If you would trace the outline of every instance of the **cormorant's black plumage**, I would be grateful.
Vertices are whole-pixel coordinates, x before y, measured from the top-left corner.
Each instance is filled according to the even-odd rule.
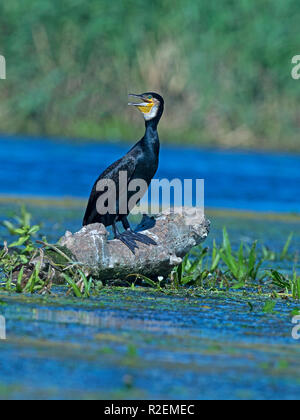
[[[139,241],[148,244],[155,244],[154,241],[145,235],[132,232],[128,222],[127,217],[132,209],[128,208],[127,214],[118,214],[119,175],[120,171],[127,171],[128,183],[135,179],[142,179],[146,181],[148,188],[158,168],[160,145],[157,127],[164,110],[164,101],[161,96],[153,92],[149,92],[141,95],[137,95],[141,100],[152,97],[157,107],[157,111],[151,120],[145,113],[145,124],[146,128],[144,137],[123,157],[108,167],[98,178],[93,187],[89,200],[83,222],[84,226],[95,223],[101,223],[107,226],[113,226],[115,238],[122,240],[132,251],[137,247],[135,241]],[[103,193],[96,190],[99,181],[105,179],[113,180],[117,189],[117,193],[116,214],[99,214],[97,210],[97,202]],[[122,221],[125,231],[121,235],[116,226],[117,221]],[[128,191],[128,203],[132,195],[136,193]]]

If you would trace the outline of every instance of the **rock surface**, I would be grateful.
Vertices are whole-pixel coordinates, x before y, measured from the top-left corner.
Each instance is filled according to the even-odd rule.
[[[209,234],[210,223],[199,209],[191,216],[191,209],[184,209],[184,211],[172,213],[164,213],[151,217],[145,215],[137,230],[157,241],[157,246],[147,246],[137,241],[139,248],[135,252],[135,256],[120,240],[108,240],[108,232],[102,224],[95,224],[84,227],[77,233],[66,232],[65,236],[60,240],[60,244],[64,246],[70,250],[78,262],[83,263],[90,271],[94,278],[104,281],[123,279],[130,274],[140,274],[156,280],[158,276],[167,277],[175,266],[179,265],[184,257],[192,248],[205,240]]]

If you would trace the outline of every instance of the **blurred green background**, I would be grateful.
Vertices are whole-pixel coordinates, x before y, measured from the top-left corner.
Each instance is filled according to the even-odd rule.
[[[162,141],[231,147],[267,148],[286,150],[300,150],[299,133],[300,121],[298,107],[300,82],[291,79],[292,57],[300,52],[299,36],[300,8],[299,0],[217,0],[206,1],[184,0],[117,0],[113,1],[95,0],[9,0],[0,4],[0,53],[7,58],[7,80],[0,83],[0,132],[19,133],[103,140],[133,140],[144,132],[140,114],[127,107],[127,93],[154,90],[162,94],[166,101],[166,111],[160,130]]]

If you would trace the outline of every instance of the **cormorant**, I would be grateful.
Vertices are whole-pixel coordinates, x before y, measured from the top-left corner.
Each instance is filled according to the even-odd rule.
[[[157,127],[163,113],[164,107],[164,101],[162,97],[156,93],[152,92],[148,92],[140,95],[132,94],[128,95],[141,101],[127,104],[137,107],[144,117],[146,130],[144,137],[123,157],[108,167],[99,177],[93,187],[84,218],[83,226],[95,223],[101,223],[105,226],[112,226],[115,239],[121,240],[134,254],[137,247],[136,241],[149,245],[157,245],[156,242],[147,236],[133,231],[130,226],[127,217],[132,209],[129,204],[129,200],[137,191],[127,191],[128,184],[133,180],[141,179],[145,181],[146,188],[144,193],[149,186],[158,168],[160,145]],[[119,200],[121,192],[120,179],[119,175],[123,172],[127,173],[127,184],[126,188],[127,206],[126,210],[120,211],[120,204]],[[116,195],[116,203],[114,212],[99,213],[98,202],[105,199],[106,206],[112,193]],[[116,222],[121,221],[125,231],[120,234]],[[99,190],[99,182],[107,183],[106,189]],[[109,181],[113,181],[116,187],[110,189],[109,185]]]

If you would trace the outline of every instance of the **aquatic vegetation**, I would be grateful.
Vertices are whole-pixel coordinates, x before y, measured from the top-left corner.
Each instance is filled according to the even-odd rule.
[[[61,273],[61,282],[64,280],[76,297],[90,297],[91,289],[94,285],[93,279],[85,273],[79,263],[75,261],[69,251],[58,245],[48,244],[46,239],[33,241],[40,228],[39,224],[31,226],[31,214],[27,211],[25,207],[22,207],[20,216],[15,217],[15,223],[8,221],[4,221],[3,224],[12,236],[17,236],[17,240],[10,244],[4,241],[4,246],[0,253],[0,275],[3,274],[2,286],[8,291],[15,291],[18,293],[48,293],[50,292],[57,272]],[[46,262],[48,266],[48,273],[42,270]],[[37,246],[42,244],[42,248]]]
[[[226,229],[224,227],[223,236],[223,248],[221,248],[220,253],[221,258],[228,268],[230,272],[242,287],[245,285],[248,279],[255,281],[258,279],[259,274],[259,270],[263,262],[263,258],[257,259],[257,253],[256,255],[257,242],[254,242],[246,258],[244,251],[244,245],[242,242],[238,252],[235,256],[232,250],[228,234]]]
[[[33,239],[36,234],[40,229],[40,226],[38,225],[31,226],[31,214],[27,212],[25,206],[22,206],[20,216],[15,216],[15,223],[8,221],[4,221],[3,224],[8,230],[11,235],[19,237],[16,241],[9,245],[9,248],[18,247],[22,246],[21,255],[22,255],[21,260],[24,262],[28,262],[26,256],[36,249],[35,248],[33,241]]]
[[[288,253],[292,238],[292,233],[289,237],[280,253],[268,250],[264,245],[259,251],[257,240],[250,247],[242,243],[237,251],[233,251],[227,230],[224,227],[222,246],[218,247],[214,240],[211,252],[208,248],[204,248],[200,246],[194,249],[173,272],[171,276],[172,281],[175,288],[186,285],[213,289],[239,289],[247,287],[255,288],[260,291],[264,288],[276,295],[285,294],[295,299],[300,299],[300,278],[295,269],[291,277],[283,274],[274,269],[269,269],[263,268],[264,263],[269,262],[280,261],[286,258],[290,260],[296,257]]]
[[[262,251],[265,259],[272,261],[278,260],[291,259],[292,256],[289,253],[289,249],[294,235],[295,234],[291,233],[288,238],[281,252],[278,254],[275,252],[270,250],[262,244]]]
[[[218,245],[214,240],[211,249],[202,245],[195,248],[185,257],[180,265],[174,269],[168,279],[161,278],[151,279],[141,275],[132,273],[124,279],[123,286],[129,286],[133,289],[142,285],[164,293],[175,292],[184,289],[188,290],[192,288],[202,291],[214,291],[252,290],[260,294],[264,293],[275,299],[280,297],[300,300],[300,278],[295,267],[292,274],[279,272],[277,266],[270,267],[270,263],[280,262],[285,259],[296,261],[297,257],[290,252],[290,247],[293,237],[291,233],[280,252],[270,250],[256,241],[250,246],[242,242],[236,251],[233,248],[227,231],[224,227],[222,244]],[[94,280],[90,272],[77,261],[67,248],[57,245],[49,244],[45,238],[41,239],[35,239],[40,230],[40,225],[31,225],[31,216],[23,206],[20,216],[15,218],[15,223],[4,221],[3,225],[16,240],[10,244],[5,242],[3,248],[0,252],[0,272],[2,276],[0,286],[9,292],[46,294],[51,292],[53,285],[59,283],[67,286],[67,295],[71,294],[78,298],[88,298],[98,294],[103,287],[101,279]]]
[[[290,278],[285,276],[276,270],[271,270],[269,274],[272,280],[272,284],[276,286],[280,289],[281,289],[287,294],[291,293],[293,298],[296,299],[300,300],[300,276],[294,271],[292,276]]]

